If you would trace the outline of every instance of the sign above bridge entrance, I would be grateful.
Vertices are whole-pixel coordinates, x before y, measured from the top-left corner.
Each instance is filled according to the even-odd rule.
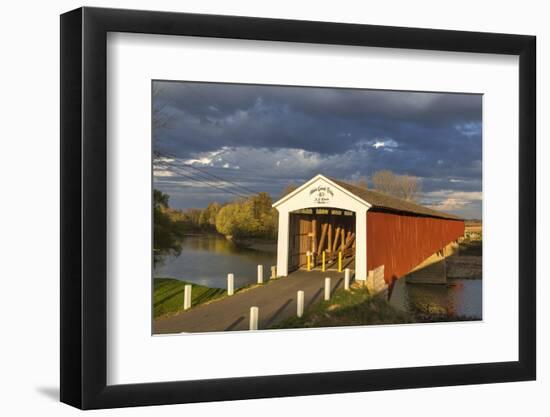
[[[335,189],[329,185],[324,183],[320,183],[313,187],[309,191],[309,195],[312,200],[314,204],[325,205],[329,204],[333,197],[334,197]]]

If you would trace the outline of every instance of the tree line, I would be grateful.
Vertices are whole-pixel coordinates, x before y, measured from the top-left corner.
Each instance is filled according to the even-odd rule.
[[[190,209],[182,210],[171,208],[169,204],[169,195],[155,189],[153,193],[154,221],[154,249],[156,257],[166,254],[177,254],[180,249],[180,241],[187,233],[218,233],[228,238],[236,240],[246,238],[272,239],[276,238],[278,213],[272,207],[272,200],[268,193],[262,192],[247,198],[242,198],[222,205],[216,202],[212,202],[204,209]]]
[[[180,242],[186,233],[217,233],[234,240],[249,238],[270,239],[276,239],[278,224],[278,213],[272,206],[273,201],[268,193],[262,192],[247,198],[242,198],[223,204],[213,202],[203,209],[196,208],[183,210],[176,209],[169,207],[169,195],[155,189],[153,194],[154,208],[154,243],[155,259],[165,254],[177,254],[180,249]],[[421,189],[421,184],[417,177],[396,174],[388,170],[376,171],[371,179],[373,188],[378,191],[411,201],[417,200]],[[369,189],[369,183],[365,176],[350,182],[359,187]],[[290,183],[284,189],[281,197],[288,194],[298,188],[294,183]]]

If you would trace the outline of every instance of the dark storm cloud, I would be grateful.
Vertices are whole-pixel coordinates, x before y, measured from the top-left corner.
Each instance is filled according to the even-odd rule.
[[[193,164],[210,169],[222,169],[223,178],[231,178],[254,189],[270,191],[274,196],[289,180],[299,182],[320,172],[341,178],[352,178],[363,175],[369,176],[377,170],[388,169],[421,177],[426,194],[440,190],[463,192],[481,191],[481,95],[294,87],[178,82],[155,82],[155,103],[168,120],[167,126],[156,132],[155,150],[184,164]],[[159,187],[168,187],[168,179],[173,182],[176,175],[173,171],[169,177],[157,176]],[[182,190],[176,183],[169,186],[174,196]],[[196,186],[195,195],[201,194]]]
[[[438,147],[445,146],[444,141],[434,139],[434,134],[447,135],[446,141],[460,140],[460,132],[456,128],[466,123],[480,122],[481,112],[481,95],[442,94],[363,90],[196,83],[174,83],[158,82],[160,93],[157,100],[172,117],[170,128],[165,131],[159,146],[176,153],[187,153],[214,150],[222,146],[289,147],[327,153],[340,152],[351,148],[358,140],[380,136],[390,136],[405,146],[424,148],[428,146]],[[183,148],[180,143],[182,139],[186,141]]]

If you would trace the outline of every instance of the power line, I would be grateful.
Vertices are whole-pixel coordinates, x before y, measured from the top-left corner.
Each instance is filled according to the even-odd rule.
[[[254,194],[258,194],[259,193],[249,188],[225,179],[217,175],[208,172],[192,165],[188,164],[184,164],[184,166],[197,170],[205,174],[222,181],[231,184],[237,188],[239,188],[244,191],[250,193]]]
[[[227,193],[236,196],[240,198],[246,198],[248,197],[223,188],[213,184],[211,184],[201,179],[197,178],[194,177],[189,174],[180,173],[182,176],[193,181],[195,181],[219,190],[225,193]]]
[[[243,185],[233,182],[236,180],[243,180],[244,181],[249,180],[267,182],[272,182],[274,178],[269,178],[258,175],[259,171],[247,169],[243,170],[239,169],[239,173],[234,170],[228,170],[227,168],[212,166],[207,168],[217,170],[223,170],[225,174],[233,176],[233,181],[229,180],[188,163],[178,162],[172,165],[168,161],[168,163],[172,168],[179,167],[182,169],[189,168],[198,171],[202,174],[204,179],[211,180],[214,178],[218,181],[222,181],[235,188],[240,193],[254,194],[259,194],[259,192]],[[156,159],[161,163],[165,163],[160,158],[169,157],[179,159],[176,155],[168,153],[158,154]],[[255,175],[254,178],[243,176],[241,171],[249,172]],[[204,175],[207,175],[213,178],[205,178]]]
[[[184,177],[201,183],[216,189],[220,190],[220,191],[234,195],[240,198],[248,198],[248,196],[241,194],[238,193],[231,190],[225,189],[214,184],[212,184],[208,182],[202,178],[198,177],[200,178],[193,177],[194,174],[179,171],[178,174],[183,176]]]
[[[237,189],[241,193],[245,193],[253,195],[258,194],[258,192],[247,187],[241,185],[229,180],[227,180],[221,177],[189,164],[182,163],[177,166],[182,169],[190,168],[195,170],[199,172],[202,176],[201,178],[208,180],[212,180],[213,179],[203,176],[206,175],[220,181],[224,182]]]
[[[190,174],[209,182],[217,183],[220,181],[217,179],[213,179],[207,176],[200,172],[197,172],[189,170],[188,168],[184,166],[180,166],[179,169],[183,169],[184,170]],[[233,187],[232,191],[239,194],[249,196],[253,194],[247,191],[243,191],[236,187]],[[230,189],[231,189],[231,185],[227,186],[225,184],[221,184],[224,186]]]

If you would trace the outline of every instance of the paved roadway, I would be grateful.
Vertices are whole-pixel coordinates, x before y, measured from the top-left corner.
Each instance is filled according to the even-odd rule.
[[[251,306],[259,306],[259,329],[266,329],[283,320],[296,314],[296,299],[298,290],[303,290],[305,309],[317,302],[321,301],[324,296],[324,285],[325,277],[331,277],[331,291],[344,286],[344,272],[330,271],[323,272],[315,270],[310,272],[299,270],[286,277],[279,278],[258,287],[244,291],[206,305],[201,305],[173,316],[157,320],[153,324],[154,334],[161,334],[187,332],[203,332],[249,330],[249,311]],[[351,276],[353,280],[353,269]]]

